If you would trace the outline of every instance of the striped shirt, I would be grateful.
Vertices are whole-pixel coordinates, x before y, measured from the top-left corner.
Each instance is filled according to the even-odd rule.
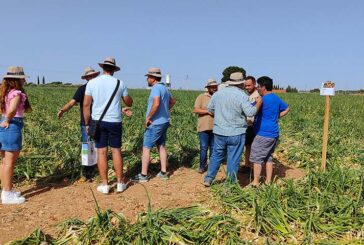
[[[251,104],[249,97],[244,91],[239,88],[235,86],[229,86],[221,90],[218,90],[212,97],[208,105],[207,110],[214,113],[214,122],[213,133],[224,136],[234,136],[246,133],[247,125],[246,117],[254,116],[257,112],[256,107]]]

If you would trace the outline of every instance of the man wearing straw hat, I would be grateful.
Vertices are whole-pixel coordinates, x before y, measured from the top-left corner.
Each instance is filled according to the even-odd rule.
[[[71,100],[67,103],[58,111],[57,116],[59,119],[63,117],[64,113],[69,111],[72,107],[78,103],[79,103],[80,107],[80,116],[81,138],[81,142],[86,142],[87,140],[87,135],[85,123],[83,116],[83,101],[86,88],[87,82],[96,77],[101,73],[97,71],[90,67],[86,67],[84,71],[84,74],[80,78],[86,80],[86,84],[83,85],[79,87]],[[83,166],[83,174],[84,176],[87,180],[91,180],[93,176],[94,172],[95,166]]]
[[[230,79],[226,82],[228,85],[225,89],[220,90],[213,95],[207,107],[207,111],[214,114],[214,125],[213,129],[214,137],[214,146],[212,155],[208,165],[208,169],[204,181],[204,185],[208,187],[215,178],[221,163],[227,154],[227,177],[228,181],[236,182],[236,177],[238,170],[241,156],[244,148],[245,136],[247,126],[246,117],[255,115],[259,109],[262,103],[260,99],[257,99],[256,105],[252,105],[247,94],[243,91],[244,87],[244,80],[242,72],[235,72],[230,75]]]
[[[212,95],[216,92],[218,88],[218,84],[215,79],[209,78],[205,87],[207,90],[205,93],[201,94],[196,98],[194,106],[194,111],[198,116],[197,130],[198,132],[200,143],[200,162],[198,172],[202,174],[206,171],[207,165],[207,152],[210,147],[210,158],[213,150],[214,138],[213,131],[213,117],[211,113],[207,111],[207,106],[210,100]]]
[[[166,135],[170,120],[170,109],[175,105],[175,101],[166,86],[161,82],[162,76],[160,68],[150,68],[145,76],[147,76],[147,82],[149,87],[151,87],[151,92],[148,101],[148,106],[146,115],[144,139],[143,142],[142,165],[142,171],[134,177],[133,181],[138,182],[146,182],[149,180],[148,173],[148,168],[150,160],[150,151],[155,145],[157,148],[159,153],[161,165],[161,169],[157,176],[162,179],[168,179],[167,167],[168,165],[166,145]]]
[[[111,149],[114,169],[117,181],[116,192],[122,192],[127,188],[127,184],[123,176],[123,161],[121,152],[122,124],[122,120],[121,99],[126,106],[131,106],[133,102],[132,98],[128,94],[128,90],[124,83],[113,76],[114,72],[121,70],[116,64],[115,58],[107,57],[104,62],[99,64],[103,70],[103,74],[88,82],[85,92],[83,111],[85,121],[90,123],[94,130],[96,135],[95,139],[95,145],[97,149],[98,163],[98,168],[102,183],[97,187],[97,191],[108,195],[110,188],[108,181],[108,168],[107,159],[108,147],[112,148]],[[88,132],[91,133],[88,123],[86,123]],[[90,113],[91,105],[92,101],[92,114]],[[90,114],[93,121],[90,122]]]

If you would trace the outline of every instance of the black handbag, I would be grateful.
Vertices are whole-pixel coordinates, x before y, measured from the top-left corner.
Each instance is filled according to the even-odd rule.
[[[88,134],[90,137],[96,141],[98,140],[99,136],[99,131],[100,123],[102,120],[111,104],[111,103],[114,98],[116,94],[120,84],[120,80],[117,80],[117,84],[113,93],[110,98],[102,114],[99,119],[100,120],[91,120],[89,127]]]

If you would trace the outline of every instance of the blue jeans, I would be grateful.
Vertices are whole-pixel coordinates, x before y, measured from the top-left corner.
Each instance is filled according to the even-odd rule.
[[[82,126],[81,124],[81,142],[86,142],[88,141],[88,137],[89,137],[86,130],[86,126]]]
[[[207,173],[205,177],[205,182],[212,182],[215,178],[220,167],[221,161],[222,163],[226,154],[227,154],[227,179],[231,181],[236,181],[236,177],[238,172],[241,156],[243,152],[245,141],[245,134],[241,134],[236,136],[223,136],[214,134],[214,146],[211,158],[208,167]]]
[[[210,148],[210,155],[209,153],[210,159],[213,150],[214,140],[214,135],[211,129],[206,131],[198,132],[200,143],[200,163],[199,168],[201,169],[205,169],[207,165],[207,156],[208,148]]]

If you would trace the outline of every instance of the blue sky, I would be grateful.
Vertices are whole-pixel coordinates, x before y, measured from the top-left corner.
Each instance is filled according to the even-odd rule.
[[[90,66],[100,70],[97,64],[107,56],[115,57],[122,70],[114,75],[121,79],[130,87],[145,87],[146,83],[144,74],[149,67],[160,67],[163,73],[171,74],[173,88],[202,89],[207,78],[212,77],[220,80],[223,69],[231,65],[242,66],[251,75],[258,77],[264,75],[272,77],[275,82],[282,86],[292,85],[300,89],[310,89],[318,86],[324,81],[331,80],[336,83],[338,89],[355,89],[364,88],[364,1],[312,0],[298,1],[286,0],[226,1],[168,0],[141,1],[133,0],[128,1],[58,0],[13,0],[1,2],[0,28],[2,32],[0,36],[0,64],[1,74],[5,74],[7,66],[22,65],[30,77],[28,81],[36,81],[37,75],[44,76],[47,81],[57,81],[83,83],[80,77],[85,67]]]

